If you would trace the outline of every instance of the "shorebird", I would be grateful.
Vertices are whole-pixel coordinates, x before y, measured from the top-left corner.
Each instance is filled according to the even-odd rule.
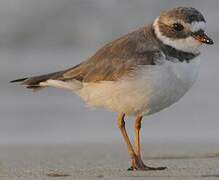
[[[107,44],[87,60],[69,69],[44,75],[19,79],[10,82],[20,82],[28,88],[35,90],[39,90],[43,88],[50,87],[63,88],[72,91],[79,96],[90,106],[103,107],[110,111],[118,113],[118,126],[128,148],[128,152],[131,159],[131,166],[130,170],[162,170],[166,167],[150,167],[144,164],[141,154],[140,138],[139,135],[143,116],[153,114],[166,108],[178,101],[192,86],[197,78],[200,61],[198,57],[200,54],[199,48],[203,43],[208,44],[213,44],[213,40],[208,37],[205,32],[206,21],[203,15],[197,9],[190,7],[179,7],[166,11],[162,12],[153,23],[138,29],[115,40]],[[135,135],[133,147],[125,128],[125,116],[136,116],[134,128]]]

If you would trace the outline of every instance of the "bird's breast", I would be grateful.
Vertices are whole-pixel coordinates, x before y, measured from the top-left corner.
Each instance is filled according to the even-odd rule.
[[[200,63],[200,59],[195,59],[189,62],[174,62],[166,61],[159,65],[148,67],[143,68],[141,73],[142,79],[145,79],[145,83],[150,84],[150,94],[148,94],[147,106],[146,110],[143,114],[152,114],[161,110],[171,105],[179,100],[192,86],[196,80],[198,74]],[[144,90],[147,91],[147,89]]]

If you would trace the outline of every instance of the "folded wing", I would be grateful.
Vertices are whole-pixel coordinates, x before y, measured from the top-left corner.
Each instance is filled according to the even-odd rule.
[[[104,81],[115,81],[129,74],[133,70],[137,67],[141,65],[154,65],[154,58],[160,55],[160,53],[156,46],[150,46],[150,44],[154,44],[154,39],[150,37],[145,37],[145,29],[142,28],[138,30],[124,36],[106,45],[102,48],[93,56],[86,61],[71,68],[66,70],[48,74],[29,78],[24,78],[15,80],[10,82],[20,82],[28,88],[35,89],[41,88],[41,83],[50,80],[57,80],[66,82],[70,81],[75,80],[82,82],[97,82]]]

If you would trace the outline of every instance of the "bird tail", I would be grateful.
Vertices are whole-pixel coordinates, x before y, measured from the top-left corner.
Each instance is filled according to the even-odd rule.
[[[34,91],[39,90],[45,87],[45,86],[42,85],[42,83],[47,81],[48,80],[58,80],[62,75],[64,71],[60,71],[58,72],[52,73],[38,76],[22,78],[20,79],[16,79],[9,82],[12,83],[22,83],[20,84],[26,86],[26,88],[34,90]]]

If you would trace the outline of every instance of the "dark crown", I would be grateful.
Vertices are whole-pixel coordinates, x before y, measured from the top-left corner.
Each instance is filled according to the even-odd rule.
[[[196,9],[192,7],[179,7],[175,8],[169,11],[164,12],[163,14],[167,15],[168,16],[175,17],[179,19],[182,19],[184,22],[192,24],[190,23],[195,22],[206,22],[204,16]]]

